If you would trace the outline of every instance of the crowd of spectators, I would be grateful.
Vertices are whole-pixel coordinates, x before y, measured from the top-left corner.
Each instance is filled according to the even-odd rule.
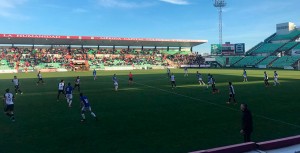
[[[175,65],[188,64],[200,64],[202,58],[196,54],[180,55],[181,54],[171,55],[163,54],[160,50],[154,49],[123,49],[109,48],[103,49],[81,48],[71,48],[71,49],[67,47],[63,48],[37,48],[33,49],[27,48],[22,48],[12,47],[8,48],[2,47],[4,48],[0,48],[0,60],[6,60],[11,68],[20,68],[29,67],[33,68],[41,64],[54,63],[59,63],[63,67],[67,65],[72,65],[72,61],[77,60],[84,60],[88,61],[93,65],[115,66],[132,65],[140,65],[147,64],[154,65],[167,66],[171,63],[166,62],[166,59],[172,60]]]

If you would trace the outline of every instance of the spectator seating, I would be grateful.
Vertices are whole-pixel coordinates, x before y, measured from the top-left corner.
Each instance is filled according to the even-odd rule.
[[[268,57],[259,63],[257,64],[260,65],[267,65],[267,66],[271,64],[271,62],[272,62],[278,58],[277,56],[270,56]]]
[[[281,57],[271,64],[271,67],[276,68],[284,68],[286,66],[291,66],[300,59],[300,56],[283,56]]]
[[[300,36],[300,30],[297,30],[297,29],[293,31],[288,34],[284,35],[276,35],[271,41],[287,40],[291,40],[297,36]]]
[[[263,59],[266,57],[263,56],[247,56],[245,57],[241,60],[235,64],[233,65],[237,67],[253,66],[254,66]]]

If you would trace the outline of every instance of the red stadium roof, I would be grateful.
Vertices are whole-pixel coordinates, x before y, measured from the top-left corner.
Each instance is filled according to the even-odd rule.
[[[110,37],[88,36],[68,36],[50,35],[46,35],[24,34],[0,34],[0,44],[8,44],[39,45],[78,45],[99,46],[97,45],[104,46],[142,46],[173,47],[192,47],[209,42],[206,40],[190,40],[168,39],[164,39],[142,38],[130,38]]]

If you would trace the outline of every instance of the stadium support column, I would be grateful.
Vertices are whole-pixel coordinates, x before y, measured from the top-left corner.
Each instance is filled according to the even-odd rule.
[[[113,51],[115,51],[115,46],[113,46]]]
[[[144,46],[142,46],[141,50],[145,49],[144,48]]]
[[[167,48],[167,51],[169,51],[169,45]]]
[[[179,51],[181,51],[182,47],[179,47]]]
[[[130,50],[130,46],[128,46],[127,50],[129,51]]]
[[[157,50],[157,46],[156,45],[154,49]]]
[[[193,52],[193,47],[192,48],[191,46],[190,51]]]
[[[101,49],[100,48],[100,46],[98,44],[97,50]]]

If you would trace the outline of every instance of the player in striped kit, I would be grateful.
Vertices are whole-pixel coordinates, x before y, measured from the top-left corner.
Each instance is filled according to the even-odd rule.
[[[75,90],[77,86],[78,88],[79,93],[80,91],[80,77],[78,75],[75,80],[75,84],[74,89]]]
[[[15,87],[15,92],[17,96],[18,92],[21,94],[23,94],[23,93],[20,88],[20,83],[18,78],[16,77],[18,76],[14,76],[13,80],[11,81],[13,82]]]
[[[280,85],[280,84],[278,80],[279,76],[277,72],[278,71],[274,71],[274,86]]]
[[[237,104],[235,97],[235,92],[234,88],[231,81],[230,83],[229,81],[229,98],[227,104],[230,104],[232,99],[234,102],[234,104]]]
[[[118,80],[116,76],[116,74],[114,74],[112,78],[112,79],[114,86],[115,91],[118,91]]]
[[[202,78],[202,74],[197,71],[196,75],[198,79],[198,81],[200,85],[205,85],[205,84]]]
[[[176,86],[175,77],[173,73],[172,74],[170,77],[170,79],[172,88],[173,90],[175,86],[176,89]]]
[[[58,90],[57,101],[59,101],[60,94],[63,93],[61,94],[65,95],[64,88],[65,87],[64,80],[60,80],[62,81],[58,84]]]
[[[268,76],[269,75],[265,72],[267,71],[264,71],[264,82],[266,87],[269,87]]]

